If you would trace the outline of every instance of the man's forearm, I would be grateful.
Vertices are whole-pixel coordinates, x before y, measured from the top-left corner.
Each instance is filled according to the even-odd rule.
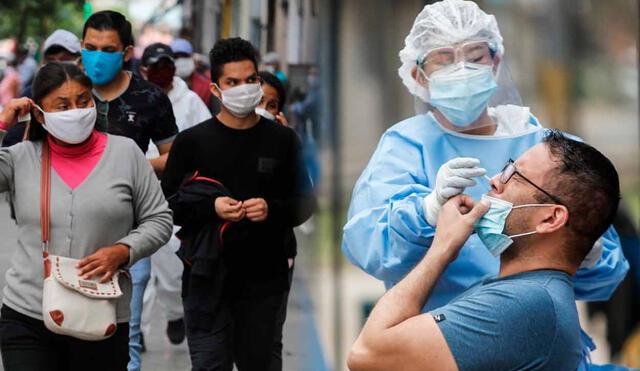
[[[165,168],[168,157],[168,153],[165,153],[156,158],[150,159],[149,160],[149,161],[153,168],[158,178],[162,178],[163,172]]]
[[[363,329],[361,336],[366,337],[369,333],[379,335],[381,331],[388,329],[420,313],[422,308],[429,297],[437,281],[450,261],[449,249],[433,248],[441,242],[434,240],[432,246],[419,264],[402,280],[388,291],[379,301],[372,312]]]

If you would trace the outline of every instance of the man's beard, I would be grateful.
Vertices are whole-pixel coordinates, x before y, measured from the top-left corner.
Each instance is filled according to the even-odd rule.
[[[530,219],[531,212],[531,208],[522,208],[520,209],[513,209],[507,217],[503,233],[508,236],[534,231],[536,226],[532,226]],[[513,238],[513,243],[501,254],[506,260],[526,254],[527,251],[532,239],[535,238],[535,234],[533,235],[527,235]],[[516,206],[524,203],[519,203],[513,205]]]

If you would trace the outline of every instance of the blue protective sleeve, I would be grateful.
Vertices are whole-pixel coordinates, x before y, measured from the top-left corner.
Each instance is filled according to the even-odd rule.
[[[434,228],[426,222],[421,200],[431,192],[424,167],[422,148],[420,144],[394,130],[389,130],[382,137],[376,150],[354,189],[347,223],[344,228],[342,247],[344,253],[351,262],[378,279],[386,281],[399,281],[425,254],[435,232]]]
[[[629,265],[623,254],[619,237],[613,226],[610,226],[602,237],[603,241],[603,250],[601,258],[595,266],[587,269],[583,268],[579,269],[573,279],[576,298],[577,300],[592,301],[601,301],[608,300],[619,284],[624,278],[629,268]]]

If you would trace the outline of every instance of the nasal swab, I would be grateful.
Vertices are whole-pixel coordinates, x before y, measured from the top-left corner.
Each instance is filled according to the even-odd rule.
[[[491,181],[491,178],[485,174],[484,177],[486,179],[489,181]]]

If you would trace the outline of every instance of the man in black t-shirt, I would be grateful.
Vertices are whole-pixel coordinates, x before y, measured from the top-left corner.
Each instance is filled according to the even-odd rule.
[[[171,145],[178,131],[169,99],[159,87],[142,79],[123,69],[123,64],[133,57],[133,38],[131,32],[131,24],[119,13],[111,11],[103,11],[94,14],[87,21],[83,30],[82,49],[82,61],[86,73],[95,85],[93,90],[98,113],[96,128],[111,134],[126,136],[134,140],[143,152],[147,151],[149,140],[153,141],[159,149],[160,157],[149,160],[157,174],[162,174]]]
[[[94,14],[87,20],[84,26],[81,45],[82,61],[86,73],[93,83],[93,92],[98,113],[96,128],[111,134],[125,136],[134,140],[142,151],[146,153],[150,139],[158,146],[160,156],[149,160],[158,176],[163,172],[173,140],[178,132],[171,104],[168,98],[160,88],[124,70],[123,65],[131,59],[133,54],[133,39],[131,25],[122,14],[112,11],[102,11]],[[141,339],[142,335],[140,325],[144,291],[149,280],[151,267],[149,258],[144,258],[130,268],[133,286],[131,302],[131,316],[129,324],[129,349],[130,359],[128,371],[141,370]]]
[[[292,270],[287,261],[295,251],[296,240],[292,229],[309,218],[315,206],[309,177],[299,158],[300,144],[296,133],[291,129],[257,115],[254,110],[262,98],[262,89],[257,72],[257,53],[250,43],[239,38],[219,40],[210,52],[212,81],[211,91],[221,102],[221,112],[213,118],[181,132],[175,140],[162,181],[163,191],[168,198],[176,193],[186,177],[197,171],[199,178],[220,182],[231,195],[207,198],[188,204],[188,218],[178,217],[180,206],[174,197],[169,200],[176,213],[175,223],[187,230],[199,228],[209,231],[222,224],[220,243],[198,236],[193,240],[182,240],[181,253],[195,243],[210,251],[217,248],[221,254],[217,261],[226,272],[219,280],[202,276],[202,261],[185,261],[183,280],[183,298],[187,337],[193,370],[231,369],[234,362],[239,370],[282,370],[281,350],[282,320],[285,313],[290,274]],[[221,300],[211,303],[209,292],[221,293]]]
[[[164,147],[170,147],[177,133],[177,129],[171,103],[165,93],[157,86],[131,74],[128,87],[118,96],[109,100],[103,99],[98,90],[94,89],[94,95],[98,109],[97,128],[108,133],[128,137],[134,140],[145,154],[151,139],[158,148]],[[161,172],[161,170],[154,165],[155,172]],[[166,157],[167,150],[159,152]]]

